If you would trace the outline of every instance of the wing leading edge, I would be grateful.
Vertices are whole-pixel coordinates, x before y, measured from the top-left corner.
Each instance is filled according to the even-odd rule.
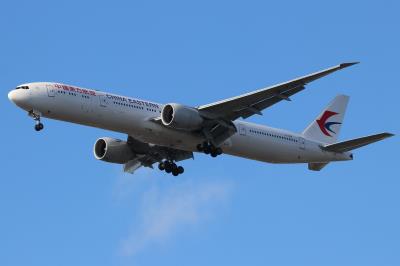
[[[317,72],[286,82],[251,92],[224,100],[198,107],[200,111],[207,115],[232,121],[240,117],[247,118],[255,114],[262,114],[261,111],[283,100],[291,101],[289,97],[305,89],[305,85],[313,81],[337,71],[348,67],[358,63],[359,62],[353,62],[351,63],[343,63],[333,67]]]

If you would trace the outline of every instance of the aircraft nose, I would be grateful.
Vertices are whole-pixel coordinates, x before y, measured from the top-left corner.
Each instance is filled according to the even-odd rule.
[[[8,97],[10,101],[15,102],[16,97],[16,93],[15,90],[11,90],[8,94]]]
[[[10,101],[11,101],[18,106],[24,109],[27,108],[28,108],[28,103],[29,97],[25,91],[19,90],[13,90],[8,93],[8,97]]]

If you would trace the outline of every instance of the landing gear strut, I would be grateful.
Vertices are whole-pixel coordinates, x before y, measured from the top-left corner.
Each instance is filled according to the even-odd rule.
[[[213,157],[217,157],[217,156],[222,154],[223,152],[221,148],[220,147],[216,147],[211,143],[206,141],[201,144],[198,144],[197,146],[197,150],[206,154],[210,154]]]
[[[165,161],[159,163],[158,167],[161,171],[165,170],[166,173],[172,173],[173,176],[178,176],[178,175],[183,173],[184,172],[184,168],[181,166],[177,166],[173,161],[169,160],[165,160]]]
[[[35,126],[34,127],[36,131],[41,131],[44,127],[44,126],[40,121],[40,115],[31,110],[32,111],[29,111],[28,115],[32,117],[33,118],[35,122]]]

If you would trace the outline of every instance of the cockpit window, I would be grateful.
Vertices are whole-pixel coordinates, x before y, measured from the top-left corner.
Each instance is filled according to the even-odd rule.
[[[26,89],[26,90],[30,88],[27,86],[19,86],[15,89]]]

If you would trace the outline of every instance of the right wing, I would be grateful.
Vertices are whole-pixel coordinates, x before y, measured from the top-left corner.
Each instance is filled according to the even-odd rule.
[[[311,82],[341,69],[357,64],[357,62],[351,63],[343,63],[339,65],[302,77],[286,82],[269,87],[258,90],[238,96],[198,107],[198,108],[204,115],[215,118],[218,118],[230,121],[236,120],[237,118],[241,117],[245,119],[255,114],[261,114],[261,111],[283,100],[290,100],[289,97],[305,89],[305,85]]]

